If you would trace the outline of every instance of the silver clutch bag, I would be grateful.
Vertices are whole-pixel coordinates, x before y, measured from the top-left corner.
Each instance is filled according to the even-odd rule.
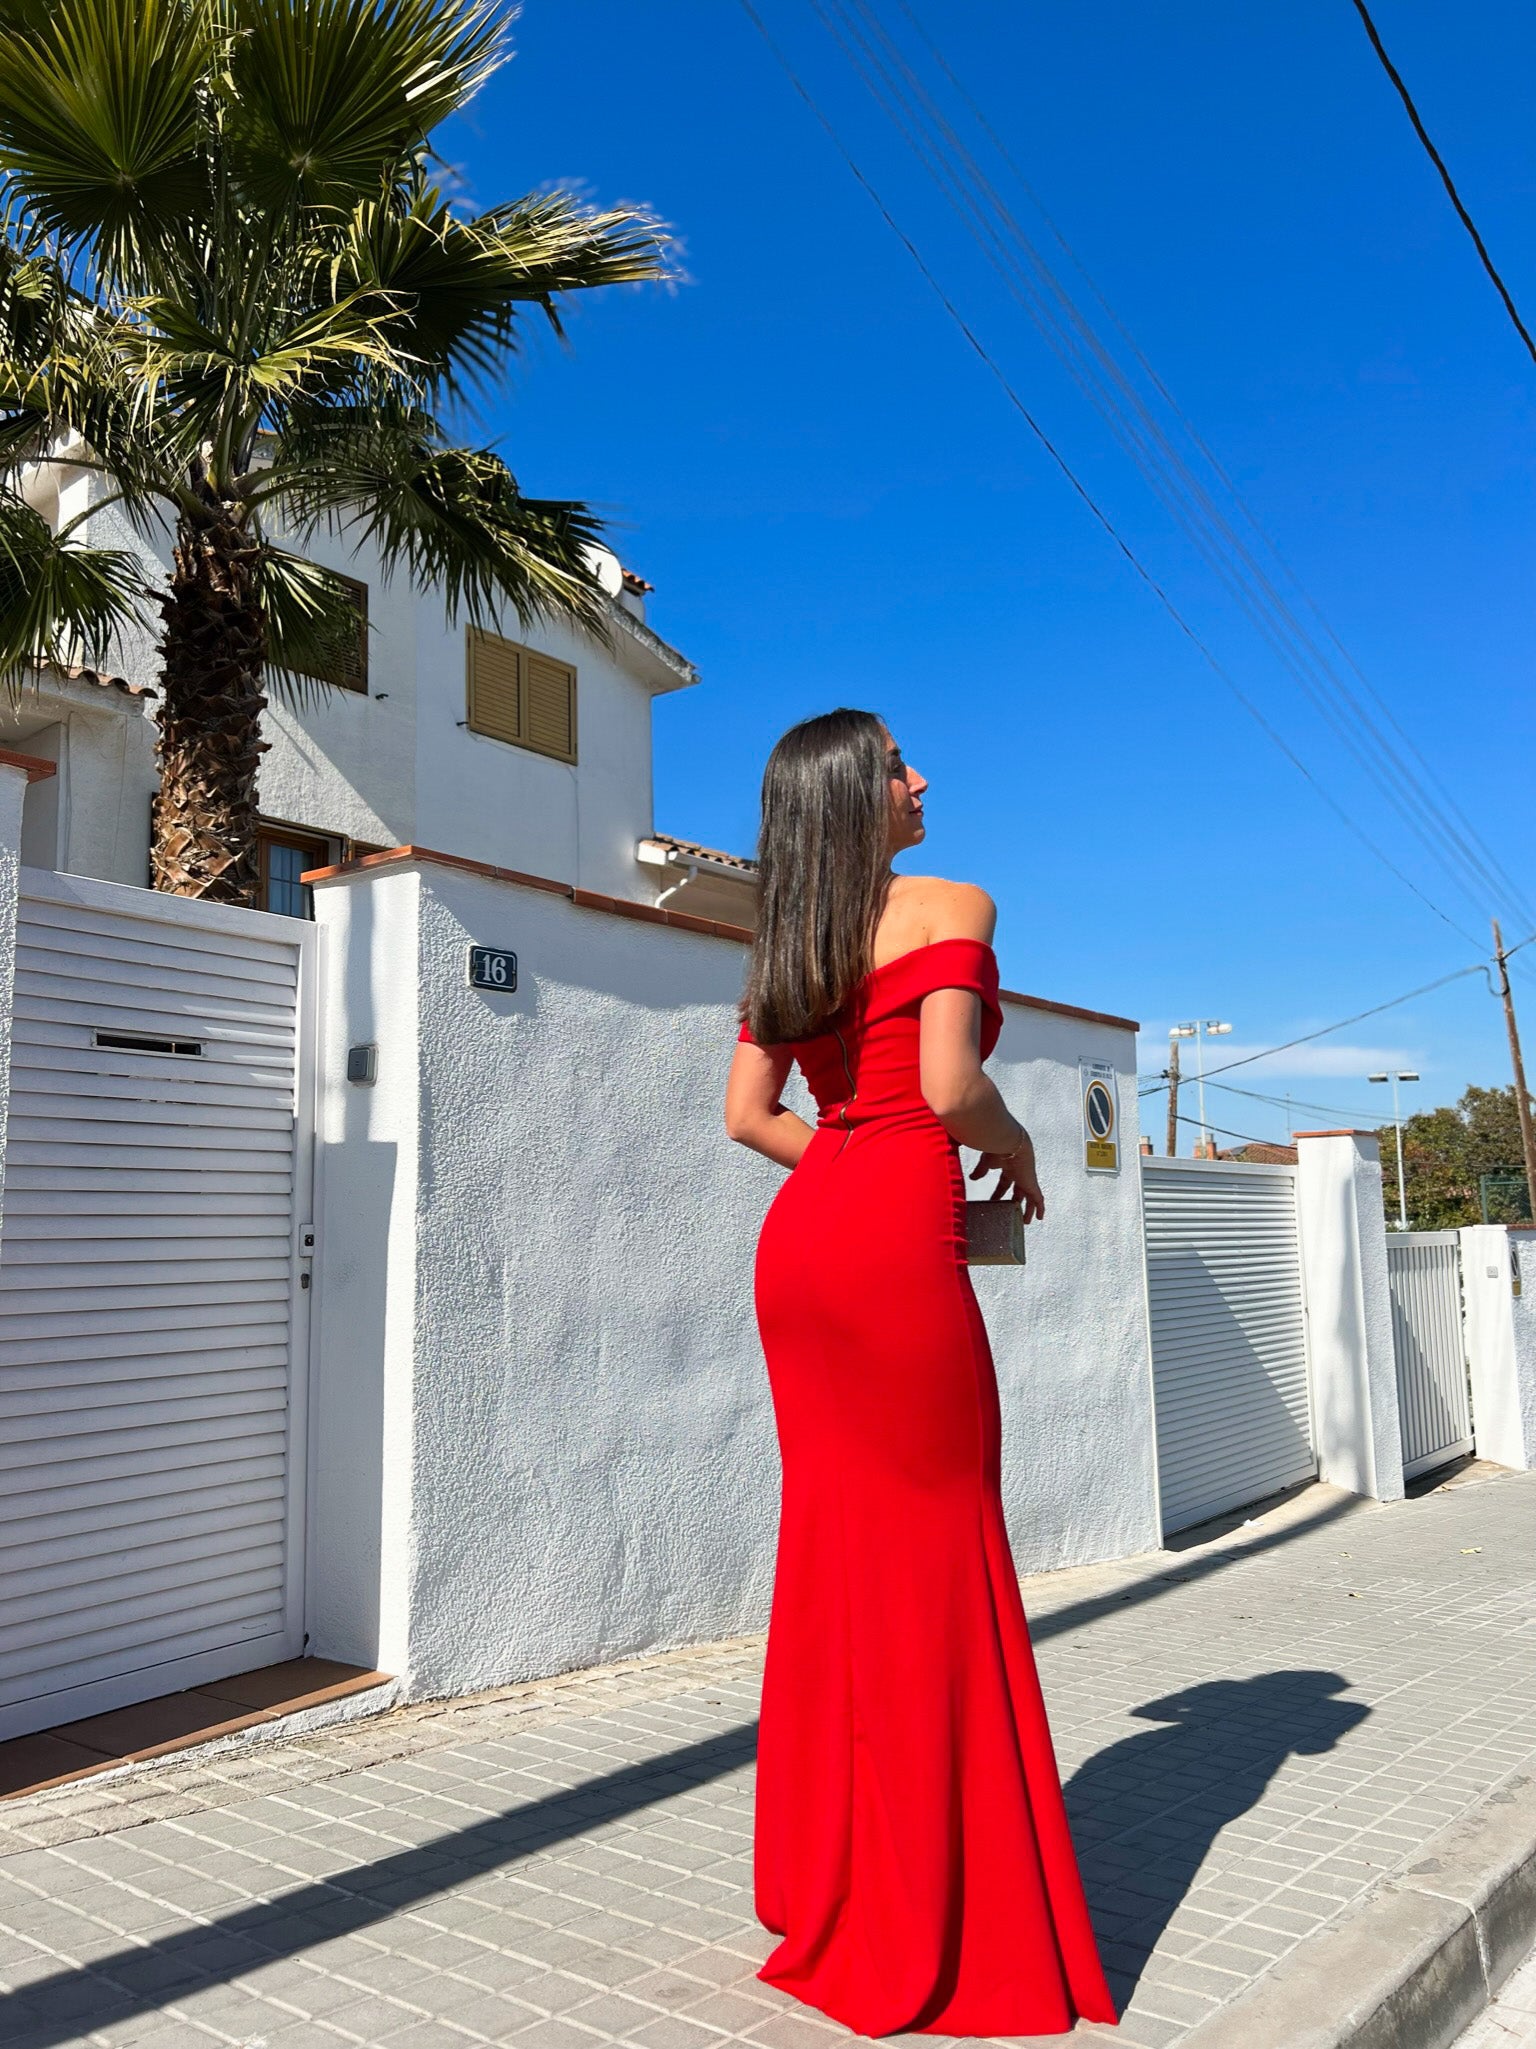
[[[1024,1265],[1026,1261],[1024,1222],[1020,1203],[979,1200],[966,1202],[967,1263],[973,1265]]]

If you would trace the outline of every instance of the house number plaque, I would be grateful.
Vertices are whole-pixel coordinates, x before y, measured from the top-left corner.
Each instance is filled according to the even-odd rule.
[[[470,987],[506,993],[515,991],[517,986],[517,957],[514,951],[476,946],[471,946],[468,951],[468,982]]]

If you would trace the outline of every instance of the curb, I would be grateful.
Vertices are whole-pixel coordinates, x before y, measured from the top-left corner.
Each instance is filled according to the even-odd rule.
[[[1418,1860],[1348,1917],[1303,1942],[1249,1990],[1192,2028],[1179,2049],[1446,2049],[1479,2014],[1536,1941],[1536,1779],[1524,1774],[1505,1779],[1471,1814],[1431,1839]]]

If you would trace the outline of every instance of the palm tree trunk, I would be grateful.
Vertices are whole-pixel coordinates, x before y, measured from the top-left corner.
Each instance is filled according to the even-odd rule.
[[[264,693],[265,632],[255,584],[257,547],[235,508],[213,504],[205,521],[179,523],[169,589],[160,601],[164,618],[158,752],[161,776],[152,845],[152,885],[160,891],[253,907],[258,896],[257,781]]]

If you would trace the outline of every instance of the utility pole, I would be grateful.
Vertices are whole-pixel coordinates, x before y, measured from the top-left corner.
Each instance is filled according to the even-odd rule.
[[[1502,999],[1509,1039],[1529,1201],[1532,1219],[1536,1222],[1536,1129],[1533,1125],[1530,1098],[1527,1090],[1520,1043],[1507,966],[1507,954],[1503,946],[1499,922],[1494,918],[1492,926],[1500,984],[1499,993]]]
[[[1180,1081],[1180,1051],[1178,1038],[1170,1033],[1170,1052],[1167,1076],[1169,1087],[1167,1133],[1167,1157],[1177,1157],[1178,1145],[1178,1097]]]

